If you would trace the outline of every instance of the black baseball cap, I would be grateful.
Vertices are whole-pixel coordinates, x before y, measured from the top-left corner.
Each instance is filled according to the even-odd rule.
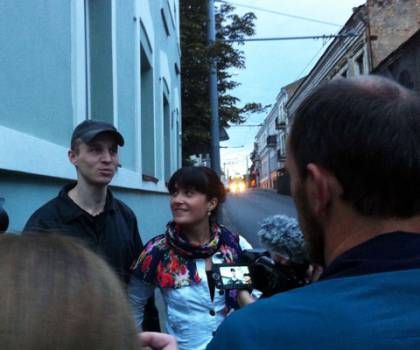
[[[77,125],[73,132],[71,140],[71,145],[77,139],[81,139],[85,143],[90,143],[94,138],[100,134],[104,133],[108,133],[113,135],[116,139],[119,146],[124,146],[124,139],[123,137],[112,124],[106,122],[90,120],[86,120],[81,123]]]

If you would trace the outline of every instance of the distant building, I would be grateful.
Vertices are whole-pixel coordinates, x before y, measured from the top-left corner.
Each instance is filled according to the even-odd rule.
[[[366,74],[370,71],[370,64],[368,41],[367,10],[366,5],[361,5],[353,10],[353,14],[347,21],[338,34],[343,36],[334,38],[321,57],[316,63],[308,75],[302,81],[296,90],[292,97],[290,97],[286,105],[289,118],[292,117],[298,107],[304,99],[312,90],[325,80],[329,80],[338,77],[354,77],[359,75]]]
[[[292,118],[297,108],[306,96],[323,81],[332,79],[336,77],[355,77],[359,75],[372,73],[381,74],[392,78],[411,88],[420,90],[419,48],[420,8],[420,0],[368,0],[366,4],[353,9],[353,13],[340,31],[340,35],[352,35],[345,37],[336,37],[328,46],[324,53],[297,89],[295,93],[289,100],[286,107],[288,111],[289,118]]]
[[[366,6],[367,6],[369,29],[369,42],[371,54],[372,68],[375,69],[388,57],[415,34],[420,30],[420,0],[368,0]]]
[[[368,0],[366,4],[353,9],[353,13],[319,59],[306,77],[283,88],[277,97],[275,105],[266,118],[263,125],[257,134],[254,150],[251,156],[253,162],[252,169],[258,177],[259,187],[275,189],[282,193],[289,193],[289,182],[283,168],[284,154],[284,143],[295,112],[304,99],[320,84],[325,81],[340,77],[348,78],[371,73],[380,74],[394,79],[409,88],[420,91],[420,0]]]
[[[273,187],[273,174],[275,174],[277,166],[276,150],[277,146],[278,138],[276,134],[275,124],[275,120],[277,116],[274,107],[265,119],[263,124],[257,133],[255,140],[256,155],[255,160],[257,162],[258,180],[258,187],[272,189]]]
[[[372,65],[373,73],[383,75],[396,80],[406,87],[420,92],[420,0],[394,0],[389,2],[377,1],[368,1],[368,6],[370,29],[370,40],[372,56]]]
[[[276,190],[284,190],[281,178],[284,174],[284,162],[286,154],[286,140],[288,125],[287,113],[285,107],[289,97],[292,96],[295,90],[302,81],[298,80],[282,88],[276,97],[276,101],[273,107],[268,114],[263,123],[256,136],[254,153],[252,159],[254,163],[253,169],[258,175],[258,186],[264,188]]]
[[[373,72],[394,79],[406,87],[420,92],[420,29],[415,34],[387,57],[375,68]]]
[[[108,0],[59,0],[27,1],[1,0],[0,43],[1,47],[0,58],[1,79],[0,85],[0,196],[6,199],[5,207],[10,217],[12,230],[19,231],[34,210],[57,194],[62,185],[75,178],[75,170],[66,157],[71,134],[75,125],[86,119],[103,120],[114,124],[125,137],[126,143],[121,150],[121,168],[112,184],[117,196],[131,206],[137,215],[144,240],[161,232],[170,216],[165,184],[171,173],[180,166],[181,158],[180,53],[179,0],[134,0],[130,1]]]

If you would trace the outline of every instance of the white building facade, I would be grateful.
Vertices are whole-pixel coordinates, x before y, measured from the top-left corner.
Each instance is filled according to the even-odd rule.
[[[169,177],[181,165],[180,44],[178,0],[2,0],[0,7],[2,18],[0,25],[0,68],[2,72],[0,84],[0,197],[5,198],[5,207],[10,217],[12,231],[20,231],[27,219],[34,210],[56,195],[62,186],[76,177],[75,169],[66,158],[73,128],[85,119],[102,120],[114,124],[123,135],[126,142],[120,153],[121,168],[112,183],[115,194],[132,208],[138,217],[143,241],[161,232],[170,216],[165,184]]]
[[[286,144],[288,127],[288,116],[286,106],[287,101],[294,92],[297,86],[300,84],[301,80],[298,80],[282,88],[276,97],[276,101],[273,107],[268,114],[256,136],[255,143],[255,150],[256,168],[259,175],[258,180],[258,186],[262,188],[271,189],[279,191],[281,187],[280,178],[284,173],[283,171],[286,154]]]

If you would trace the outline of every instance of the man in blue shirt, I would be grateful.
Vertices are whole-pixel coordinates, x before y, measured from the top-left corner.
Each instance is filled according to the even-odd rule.
[[[291,178],[291,190],[312,262],[326,267],[318,282],[256,302],[233,314],[220,326],[207,350],[283,349],[420,349],[420,198],[420,98],[416,94],[385,78],[370,76],[357,79],[336,79],[322,85],[306,98],[296,112],[288,143],[286,166]]]

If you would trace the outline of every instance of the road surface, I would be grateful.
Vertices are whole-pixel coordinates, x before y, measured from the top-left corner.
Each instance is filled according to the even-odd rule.
[[[280,214],[296,217],[296,210],[291,197],[282,195],[270,190],[254,189],[248,189],[245,193],[239,194],[234,194],[228,193],[226,201],[223,206],[223,215],[224,225],[232,231],[240,233],[243,236],[255,247],[259,246],[256,234],[257,233],[264,218],[271,215]]]

